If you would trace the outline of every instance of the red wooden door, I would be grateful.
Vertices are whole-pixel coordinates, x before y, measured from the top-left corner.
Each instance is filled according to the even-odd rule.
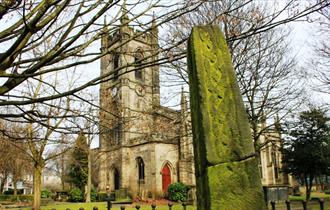
[[[168,186],[171,184],[171,174],[169,166],[167,164],[163,167],[162,172],[162,189],[165,194],[167,191]]]

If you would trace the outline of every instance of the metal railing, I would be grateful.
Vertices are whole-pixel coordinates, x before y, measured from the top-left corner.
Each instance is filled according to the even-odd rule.
[[[318,203],[319,203],[320,210],[324,210],[324,203],[325,203],[324,199],[318,199]],[[287,201],[285,201],[286,208],[287,210],[291,210],[291,203],[288,199]],[[271,206],[271,210],[276,210],[276,202],[274,201],[272,201],[270,202]],[[307,202],[305,201],[301,201],[301,205],[302,203],[303,210],[307,210]]]
[[[108,201],[107,204],[107,210],[111,210],[112,206],[112,205],[111,201]],[[157,207],[155,203],[152,203],[151,206],[151,210],[156,210],[156,206]],[[171,202],[169,202],[168,205],[169,210],[172,210],[173,203]],[[187,208],[187,203],[182,203],[183,210],[186,210]],[[139,205],[135,205],[135,209],[138,210],[140,210],[141,206]],[[120,206],[120,210],[125,210],[126,207],[124,206]],[[99,207],[95,206],[94,205],[93,210],[98,210],[98,208]],[[82,207],[80,207],[79,210],[86,210]],[[70,208],[66,208],[66,210],[71,210]],[[50,210],[57,210],[54,208],[52,209]],[[31,209],[33,210],[33,208]]]
[[[324,205],[325,202],[324,199],[319,199],[318,202],[320,209],[321,210],[325,210]],[[292,205],[292,203],[288,200],[284,202],[287,210],[293,210]],[[270,209],[272,210],[276,210],[276,204],[278,204],[274,201],[271,201],[270,204]],[[306,201],[301,201],[301,204],[303,208],[303,210],[308,210]],[[107,201],[107,210],[111,210],[112,206],[112,202],[111,201]],[[183,210],[187,210],[187,203],[183,202],[181,205]],[[172,210],[173,203],[169,201],[168,206],[168,210]],[[152,203],[151,206],[151,210],[156,210],[156,206],[157,207],[155,203]],[[135,208],[136,210],[140,210],[141,206],[139,205],[135,205]],[[125,210],[126,207],[124,206],[120,206],[120,210]],[[93,210],[98,210],[98,207],[94,205]],[[80,207],[79,210],[86,210],[82,207]],[[70,208],[66,208],[66,210],[71,210]],[[57,210],[54,208],[50,210]],[[33,210],[33,208],[31,209]],[[283,209],[282,207],[281,209]]]

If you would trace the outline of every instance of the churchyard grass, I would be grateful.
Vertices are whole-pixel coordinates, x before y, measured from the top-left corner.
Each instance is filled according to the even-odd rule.
[[[92,210],[94,206],[98,207],[99,210],[107,210],[106,206],[107,208],[106,202],[95,202],[91,203],[58,203],[52,204],[45,206],[41,206],[41,210],[50,210],[54,209],[59,210],[65,210],[69,208],[72,210],[78,210],[82,207],[86,210]],[[300,202],[292,202],[291,209],[294,210],[301,210],[302,208]],[[316,202],[312,202],[309,206],[309,210],[318,210],[320,209]],[[284,202],[281,202],[276,205],[276,210],[286,210],[286,208]],[[183,210],[182,206],[178,204],[174,204],[172,207],[172,210]],[[166,205],[160,205],[156,207],[156,210],[168,210],[168,206]],[[136,210],[132,204],[127,204],[129,205],[125,205],[125,210]],[[141,206],[140,210],[151,210],[151,206],[149,205],[141,205]],[[15,208],[17,209],[11,208],[13,209],[6,209],[9,210],[31,210],[31,208]],[[115,204],[117,205],[113,205],[112,210],[120,210],[120,205]],[[191,205],[187,206],[187,210],[196,210],[196,206],[189,206]],[[325,204],[325,210],[330,210],[330,205]],[[269,208],[270,210],[270,205]]]
[[[318,200],[319,198],[323,198],[326,202],[330,202],[330,194],[320,193],[316,192],[312,192],[311,195],[311,199],[314,200]],[[289,199],[292,201],[301,201],[306,199],[306,196],[303,194],[299,196],[289,196]]]
[[[59,203],[50,204],[46,206],[41,206],[41,210],[50,210],[54,209],[59,210],[65,210],[68,208],[71,210],[80,210],[78,209],[82,207],[86,210],[92,210],[94,206],[98,207],[98,210],[107,210],[107,204],[106,202],[102,202],[82,203],[71,203],[57,202]],[[136,210],[135,205],[136,204],[125,204],[125,210]],[[183,210],[183,206],[179,204],[175,204],[172,206],[172,210]],[[141,206],[140,210],[152,210],[151,205],[142,205],[141,203],[140,207]],[[167,205],[160,205],[156,207],[156,210],[167,210],[169,209]],[[121,205],[117,204],[114,204],[111,209],[114,210],[120,210]],[[188,205],[186,209],[189,210],[196,210],[196,207],[189,205]],[[32,208],[19,208],[19,209],[16,210],[30,210]],[[17,209],[7,209],[10,210],[15,210]]]

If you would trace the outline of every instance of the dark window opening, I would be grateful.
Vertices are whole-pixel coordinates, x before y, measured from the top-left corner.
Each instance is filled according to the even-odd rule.
[[[135,78],[138,80],[143,80],[142,64],[142,58],[143,60],[142,54],[138,54],[134,57],[135,69]]]
[[[275,179],[278,179],[279,177],[279,171],[278,167],[274,167]]]
[[[141,181],[145,179],[144,166],[144,162],[142,158],[140,157],[137,158],[138,170],[138,177],[139,181]]]
[[[118,77],[119,60],[120,58],[118,54],[115,54],[114,57],[114,69],[113,80],[117,80],[119,76]]]
[[[120,176],[119,172],[115,167],[114,172],[114,189],[117,190],[120,188]]]

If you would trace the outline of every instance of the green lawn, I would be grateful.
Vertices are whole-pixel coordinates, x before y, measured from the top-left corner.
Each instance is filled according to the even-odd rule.
[[[320,193],[316,192],[312,192],[311,197],[311,199],[315,199],[322,198],[326,201],[330,203],[330,194]],[[302,196],[289,196],[289,199],[292,201],[300,201],[305,200],[306,196],[304,195],[300,195]]]
[[[107,206],[106,202],[102,202],[84,203],[71,203],[57,202],[57,203],[46,205],[48,206],[41,206],[41,210],[50,210],[54,209],[59,210],[65,210],[68,208],[72,210],[77,210],[82,207],[86,210],[92,210],[94,206],[98,207],[98,210],[107,210]],[[124,204],[125,208],[125,210],[136,210],[135,205],[129,204]],[[183,206],[179,204],[175,204],[172,206],[172,210],[183,210]],[[156,210],[167,210],[169,209],[167,205],[161,205],[156,207]],[[141,206],[140,210],[152,210],[151,205],[141,205]],[[117,204],[114,204],[112,208],[114,210],[120,210],[121,205]],[[186,210],[196,210],[196,207],[192,206],[187,206]],[[19,210],[27,210],[31,208],[19,208],[21,209],[16,209]],[[14,209],[9,209],[12,210],[16,210]]]
[[[65,210],[69,208],[71,210],[79,210],[82,206],[86,210],[92,210],[95,205],[99,210],[107,210],[107,206],[106,202],[81,203],[56,202],[55,203],[44,206],[41,207],[41,210],[50,210],[54,209],[59,210]],[[291,210],[301,210],[302,208],[301,200],[305,198],[304,196],[290,196],[291,204]],[[313,193],[311,197],[321,197],[325,199],[325,210],[330,210],[330,196],[323,193]],[[311,210],[320,210],[319,204],[316,200],[312,200],[314,201],[309,202],[308,209]],[[276,210],[286,210],[286,206],[284,202],[276,203]],[[135,210],[135,204],[124,204],[126,210]],[[174,204],[171,210],[183,210],[182,205],[178,204]],[[167,205],[160,205],[156,207],[156,210],[167,210],[169,209]],[[151,205],[141,205],[140,210],[152,210]],[[121,205],[117,204],[113,204],[112,210],[120,210]],[[196,207],[188,205],[186,209],[189,210],[196,210]],[[20,208],[18,209],[7,209],[10,210],[29,210],[32,208]],[[270,210],[270,204],[269,207]]]

